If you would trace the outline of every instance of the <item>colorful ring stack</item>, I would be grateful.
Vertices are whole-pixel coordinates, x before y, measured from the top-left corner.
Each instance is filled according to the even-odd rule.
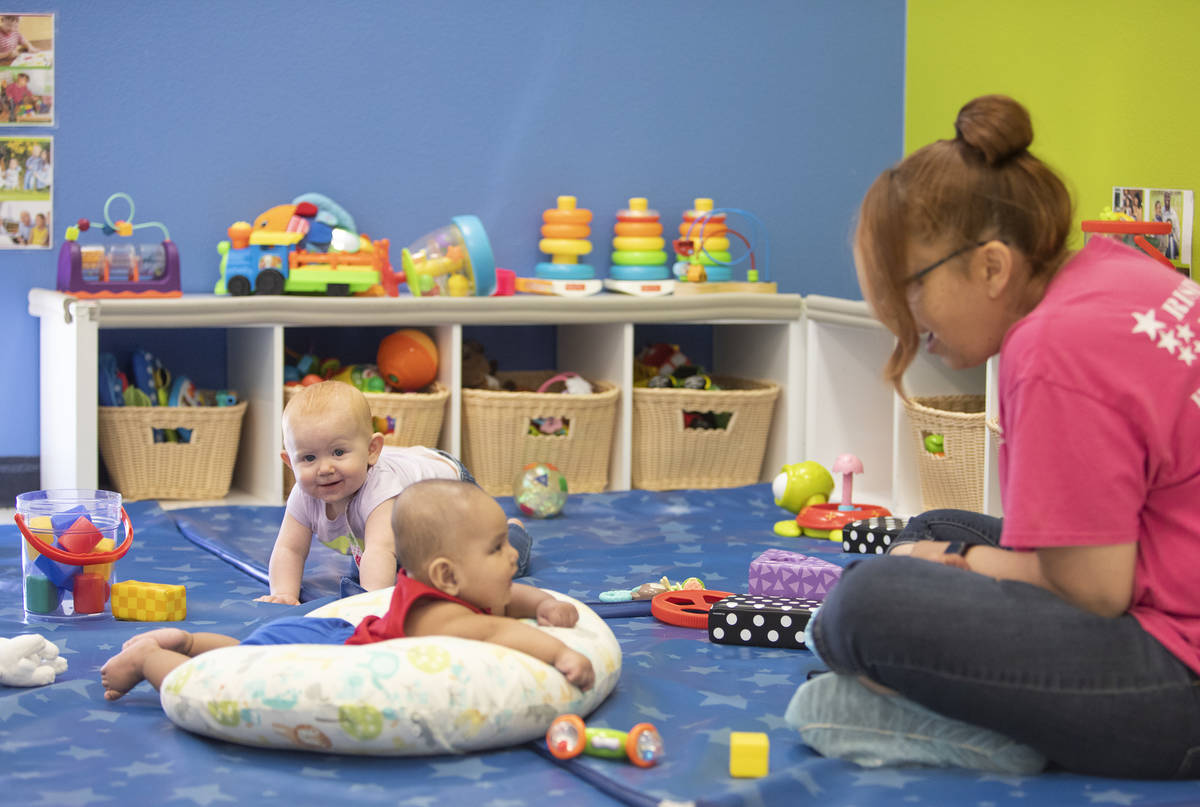
[[[695,198],[694,208],[684,212],[682,222],[679,226],[680,240],[692,240],[692,253],[688,255],[676,251],[678,261],[684,264],[684,272],[687,265],[699,265],[704,267],[708,280],[716,282],[728,281],[732,279],[730,245],[727,235],[726,215],[722,213],[712,213],[714,206],[712,198]]]
[[[543,214],[542,238],[539,242],[539,250],[552,256],[550,261],[536,264],[535,273],[536,278],[555,280],[583,280],[595,278],[595,271],[591,265],[578,262],[579,256],[586,255],[592,251],[592,243],[586,239],[590,234],[590,223],[593,215],[590,210],[577,208],[577,201],[575,196],[558,196],[557,207],[545,210]]]
[[[648,199],[640,197],[628,199],[629,209],[617,211],[612,247],[610,277],[616,280],[635,281],[669,280],[670,272],[666,265],[667,255],[659,213],[648,208]]]

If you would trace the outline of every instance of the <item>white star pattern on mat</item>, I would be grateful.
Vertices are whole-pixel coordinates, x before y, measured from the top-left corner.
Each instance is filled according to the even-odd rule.
[[[705,699],[698,705],[703,706],[729,706],[734,708],[743,709],[747,708],[747,699],[739,695],[727,696],[700,690],[700,694],[704,695]]]
[[[1115,789],[1110,789],[1099,793],[1091,792],[1085,794],[1092,804],[1108,804],[1131,805],[1136,801],[1143,797],[1137,794],[1128,793]]]
[[[66,750],[58,752],[59,755],[71,756],[78,761],[91,758],[107,756],[107,752],[102,749],[88,749],[73,745]]]
[[[449,763],[430,763],[433,770],[432,778],[456,777],[478,781],[489,774],[503,772],[504,768],[489,766],[477,757],[475,757]]]
[[[1157,337],[1158,331],[1166,327],[1165,323],[1159,322],[1156,317],[1154,309],[1150,309],[1143,314],[1134,311],[1132,315],[1135,319],[1137,324],[1132,328],[1132,334],[1145,333],[1152,341]]]
[[[753,675],[739,680],[751,682],[758,687],[762,687],[782,685],[790,685],[792,682],[791,676],[784,674],[771,674],[760,672]]]
[[[70,791],[42,791],[38,794],[42,801],[32,803],[31,807],[38,805],[53,805],[57,807],[81,807],[88,804],[99,802],[112,801],[110,797],[104,796],[96,793],[90,786],[89,788]]]
[[[437,801],[435,797],[419,796],[415,796],[397,803],[401,807],[432,807]]]
[[[855,786],[866,786],[887,787],[901,789],[910,783],[920,781],[923,777],[906,775],[897,770],[891,769],[879,769],[860,772],[850,774],[856,779]]]
[[[233,802],[237,800],[221,791],[219,785],[205,785],[195,787],[175,788],[168,800],[172,801],[177,800],[188,799],[203,807],[218,801],[225,802]]]
[[[19,699],[23,693],[0,697],[0,721],[6,721],[14,715],[20,715],[32,717],[35,715],[20,705]]]
[[[87,716],[81,719],[80,722],[85,722],[98,721],[111,723],[115,722],[121,718],[121,713],[115,711],[87,710]]]
[[[980,775],[978,782],[998,782],[1016,788],[1021,786],[1027,779],[1026,777],[988,772],[985,772]]]
[[[135,761],[129,765],[120,767],[113,768],[113,770],[124,773],[128,778],[133,778],[145,775],[170,775],[173,762],[166,762],[158,764],[150,764],[139,761]]]
[[[337,770],[331,769],[322,769],[306,766],[301,768],[300,775],[316,778],[333,779],[337,779],[339,775]]]

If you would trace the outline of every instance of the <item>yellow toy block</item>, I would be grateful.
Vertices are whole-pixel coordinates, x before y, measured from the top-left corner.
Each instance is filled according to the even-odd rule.
[[[730,732],[730,776],[741,778],[758,778],[768,775],[769,759],[769,738],[764,732]]]
[[[47,544],[53,544],[55,540],[51,518],[48,516],[37,516],[29,519],[28,526],[31,534],[40,541]],[[40,552],[36,550],[31,543],[27,548],[29,562],[35,561],[40,556]]]
[[[130,580],[114,583],[111,589],[111,604],[113,616],[123,620],[152,622],[171,621],[179,621],[186,618],[186,586],[153,583]]]
[[[85,572],[94,573],[100,575],[103,579],[108,580],[111,576],[112,572],[113,562],[108,563],[89,565],[85,567]],[[111,552],[115,547],[115,540],[108,538],[102,538],[95,546],[92,551],[93,554]]]

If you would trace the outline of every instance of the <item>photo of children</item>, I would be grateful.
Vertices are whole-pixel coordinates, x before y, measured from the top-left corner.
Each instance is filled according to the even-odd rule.
[[[0,125],[48,125],[54,122],[54,90],[53,47],[54,15],[0,13]]]
[[[47,249],[51,247],[53,171],[53,138],[6,137],[0,139],[0,249],[28,248]]]

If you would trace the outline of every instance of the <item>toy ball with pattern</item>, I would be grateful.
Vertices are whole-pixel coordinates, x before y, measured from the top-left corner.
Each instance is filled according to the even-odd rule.
[[[428,335],[415,329],[404,329],[391,333],[380,342],[377,355],[377,364],[380,374],[389,387],[402,391],[416,391],[428,386],[436,377],[438,366],[438,353],[434,343]]]
[[[514,481],[513,488],[514,501],[524,515],[537,518],[549,518],[560,514],[566,502],[568,493],[567,480],[557,467],[549,463],[534,462],[525,466]]]

